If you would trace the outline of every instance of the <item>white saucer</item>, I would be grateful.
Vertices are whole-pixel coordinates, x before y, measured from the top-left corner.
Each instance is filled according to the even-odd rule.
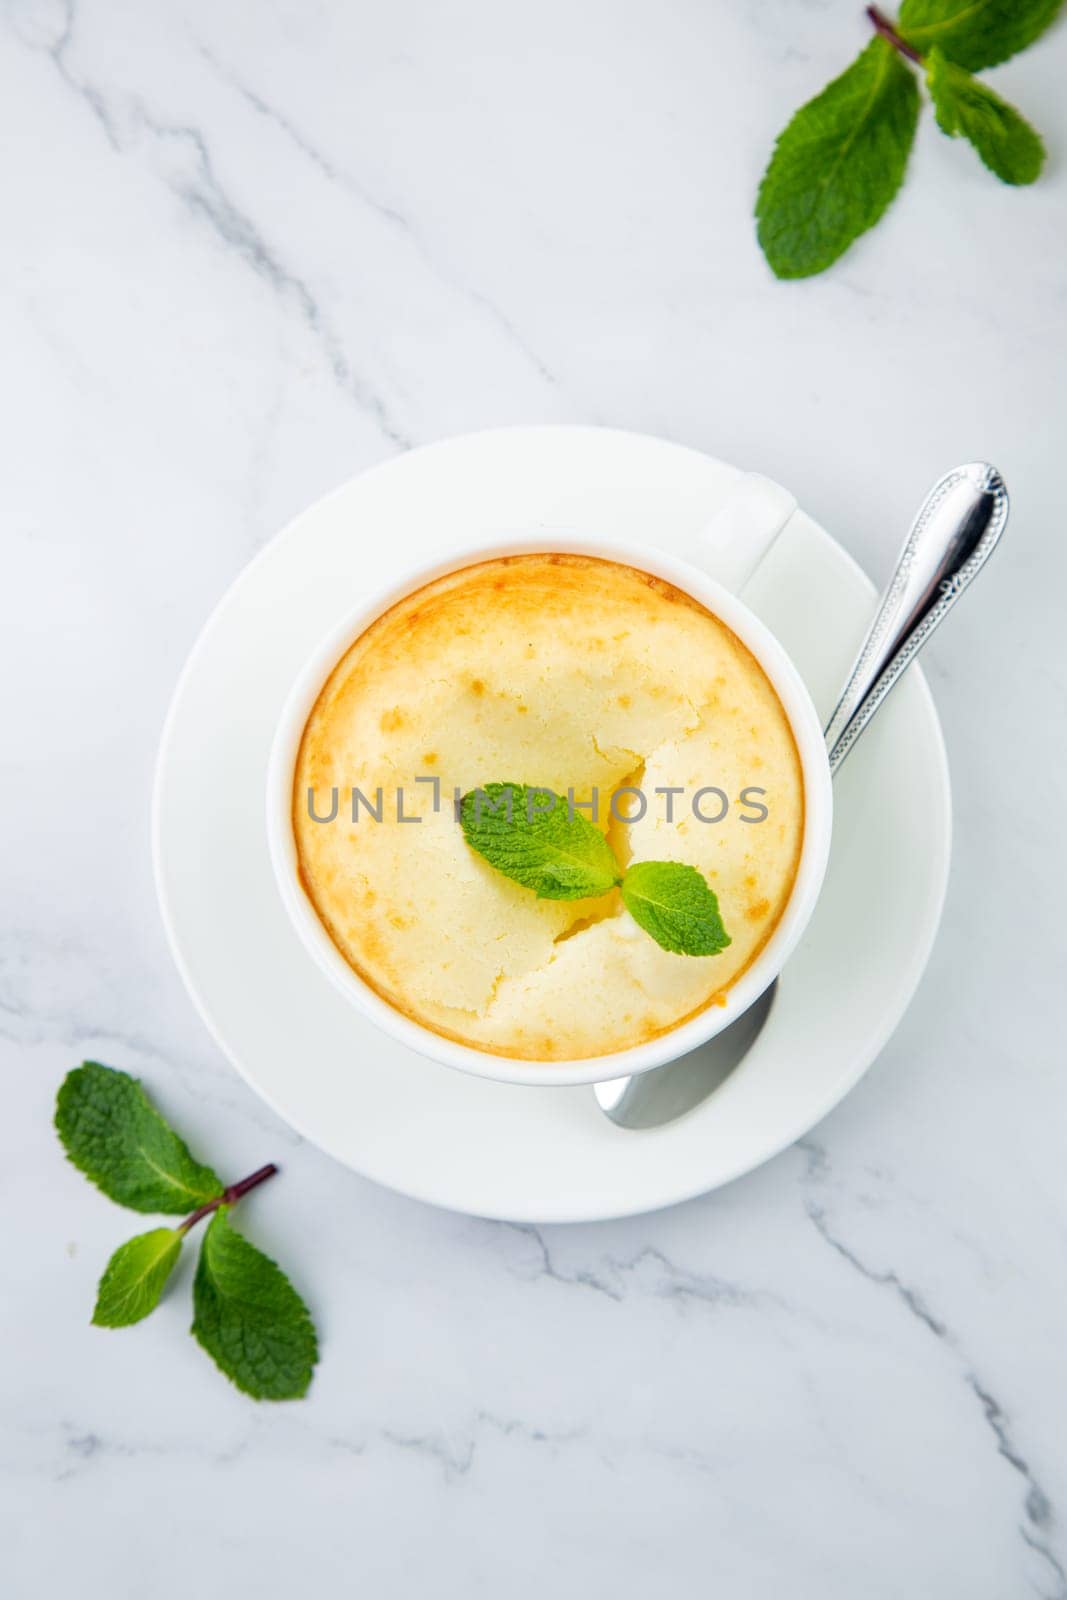
[[[488,1082],[430,1063],[393,1042],[357,1014],[310,961],[285,915],[272,877],[264,826],[265,773],[275,723],[294,676],[318,641],[365,594],[459,540],[532,529],[657,541],[682,555],[725,497],[737,469],[663,440],[605,430],[548,426],[471,435],[417,450],[360,476],[294,520],[239,577],[207,623],[179,681],[162,738],[154,806],[155,868],[164,921],[183,978],[210,1031],[247,1081],[300,1133],[354,1169],[407,1195],[473,1214],[526,1221],[590,1220],[643,1212],[712,1189],[760,1164],[805,1133],[841,1099],[876,1057],[909,1003],[932,946],[946,889],[951,829],[948,772],[938,721],[926,683],[914,667],[835,781],[835,834],[829,873],[814,919],[784,974],[768,1021],[748,1056],[716,1094],[674,1124],[652,1131],[624,1132],[601,1115],[589,1087],[534,1089]],[[802,513],[744,593],[792,655],[827,716],[873,609],[874,589],[847,554]]]

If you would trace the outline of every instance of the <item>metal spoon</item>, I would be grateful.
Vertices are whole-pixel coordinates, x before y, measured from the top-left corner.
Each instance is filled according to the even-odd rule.
[[[890,582],[825,731],[830,771],[834,775],[898,680],[985,563],[1004,530],[1008,514],[1008,497],[1001,474],[988,463],[969,463],[946,474],[933,486],[913,521]],[[674,1120],[701,1102],[725,1080],[752,1046],[771,1009],[777,979],[737,1021],[691,1055],[645,1073],[594,1084],[596,1099],[606,1115],[625,1129],[651,1128]]]

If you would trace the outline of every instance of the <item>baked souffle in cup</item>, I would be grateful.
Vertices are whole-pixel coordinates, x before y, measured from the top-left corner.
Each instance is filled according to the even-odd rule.
[[[510,1083],[573,1086],[645,1071],[698,1047],[735,1021],[777,976],[807,924],[822,885],[831,831],[831,785],[821,726],[804,684],[782,647],[740,600],[698,567],[647,548],[611,541],[541,535],[473,544],[364,602],[325,639],[293,686],[279,723],[269,763],[267,817],[270,852],[282,900],[307,952],[351,1004],[399,1041],[442,1064]],[[456,797],[500,782],[552,792],[603,831],[619,863],[680,861],[697,869],[714,892],[730,943],[716,955],[694,956],[664,949],[629,915],[618,889],[586,899],[546,899],[497,870],[471,848],[457,814]],[[746,528],[749,567],[778,530]]]

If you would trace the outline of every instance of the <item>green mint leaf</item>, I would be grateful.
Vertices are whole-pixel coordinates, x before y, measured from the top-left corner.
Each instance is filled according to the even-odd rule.
[[[884,37],[875,37],[853,64],[812,100],[798,110],[778,140],[758,193],[756,208],[759,243],[773,272],[781,279],[803,278],[822,271],[836,261],[855,239],[880,219],[901,185],[916,126],[920,96],[914,74]]]
[[[1064,0],[902,0],[899,16],[899,32],[908,43],[923,53],[937,47],[952,61],[972,71],[998,64],[1032,43],[1050,26],[1060,10]]]
[[[971,142],[984,164],[1006,183],[1016,185],[1031,184],[1038,176],[1044,163],[1045,151],[1040,136],[1014,108],[934,48],[926,58],[927,80],[938,124],[945,133],[953,137],[963,135]]]
[[[665,949],[674,953],[693,956],[711,956],[719,953],[732,942],[721,921],[717,898],[699,871],[692,866],[674,862],[641,862],[630,865],[620,887],[623,902],[636,923]]]
[[[489,783],[467,793],[461,801],[461,822],[467,843],[501,873],[535,892],[539,898],[571,900],[604,895],[621,880],[610,844],[589,819],[576,810],[571,817],[567,800],[550,790],[511,783]]]
[[[279,1267],[230,1226],[226,1207],[218,1208],[204,1236],[194,1283],[194,1320],[190,1331],[234,1385],[254,1398],[277,1400],[301,1397],[306,1393],[318,1355],[317,1338],[308,1309]]]
[[[154,1310],[180,1253],[183,1237],[179,1229],[159,1228],[133,1238],[118,1248],[112,1256],[101,1279],[92,1320],[95,1325],[114,1328],[130,1325],[141,1320]]]
[[[148,1213],[183,1214],[222,1194],[222,1183],[211,1169],[196,1162],[185,1144],[149,1102],[139,1081],[125,1073],[89,1061],[69,1073],[57,1093],[55,1126],[70,1161],[111,1199],[134,1210]]]

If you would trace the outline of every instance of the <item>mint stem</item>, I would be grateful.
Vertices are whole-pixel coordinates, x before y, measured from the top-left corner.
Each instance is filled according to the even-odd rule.
[[[179,1225],[179,1232],[186,1233],[198,1222],[221,1206],[233,1204],[251,1190],[277,1173],[279,1169],[274,1163],[268,1163],[240,1181],[226,1188],[220,1196],[203,1204]]]
[[[922,65],[923,57],[917,50],[903,39],[892,24],[876,6],[870,4],[866,9],[866,14],[875,30],[907,58],[918,65]]]

